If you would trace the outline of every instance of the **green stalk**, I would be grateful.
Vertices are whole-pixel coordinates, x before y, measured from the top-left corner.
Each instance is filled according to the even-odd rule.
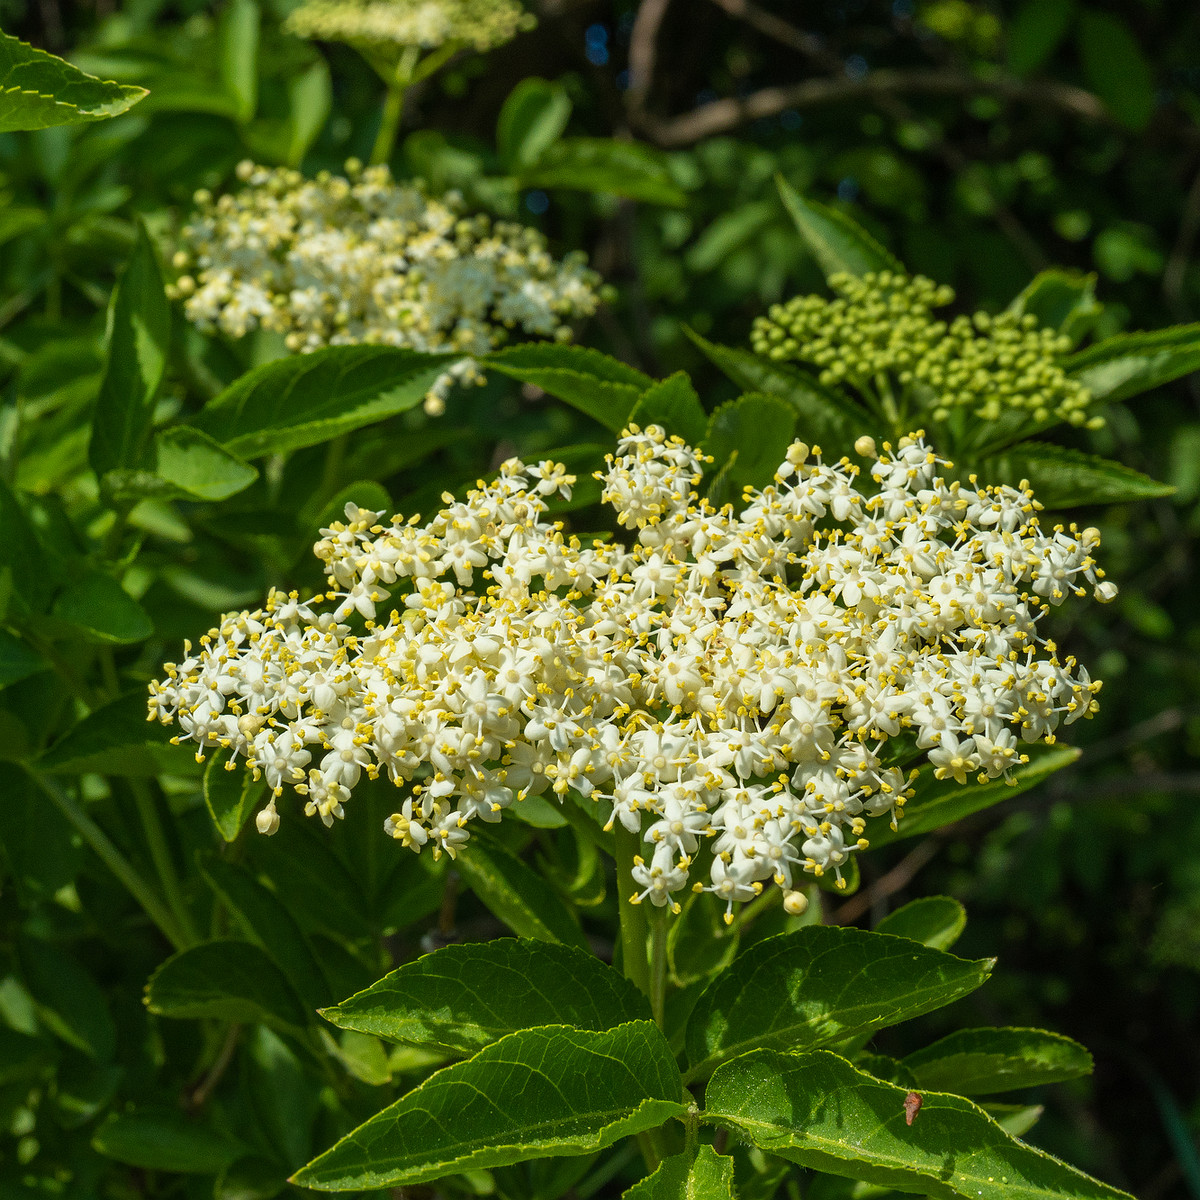
[[[190,943],[170,909],[103,831],[56,782],[34,775],[37,785],[59,809],[84,840],[138,903],[150,918],[177,950],[186,948]]]
[[[667,928],[668,910],[665,906],[653,910],[649,915],[649,923],[651,936],[650,949],[649,975],[651,1008],[656,1022],[665,1033],[665,1002],[668,978],[667,947]]]
[[[384,102],[380,126],[370,159],[371,165],[388,164],[393,153],[401,121],[406,91],[413,81],[420,52],[419,47],[406,47],[387,82],[387,90]]]
[[[142,780],[129,780],[130,784],[159,881],[184,939],[184,948],[198,943],[200,939],[183,896],[181,881],[175,867],[155,800]]]
[[[615,853],[617,872],[617,896],[623,969],[625,976],[650,998],[655,1019],[661,1029],[666,977],[666,939],[665,914],[655,914],[655,951],[661,944],[661,982],[653,975],[648,950],[650,946],[650,923],[643,905],[630,902],[632,897],[638,893],[632,874],[634,860],[640,849],[638,834],[629,832],[618,820],[614,823]],[[659,1128],[640,1133],[636,1137],[649,1173],[654,1171],[667,1153],[663,1146],[663,1130]]]
[[[631,903],[631,897],[637,894],[637,888],[632,876],[632,870],[640,845],[638,835],[630,832],[617,820],[614,825],[617,877],[617,893],[623,966],[624,975],[650,998],[651,994],[650,972],[648,954],[649,928],[646,913],[642,905]]]

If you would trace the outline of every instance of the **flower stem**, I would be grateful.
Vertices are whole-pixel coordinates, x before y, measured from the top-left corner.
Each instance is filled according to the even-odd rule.
[[[201,940],[196,930],[182,893],[182,887],[170,850],[154,797],[143,781],[135,779],[129,781],[159,881],[184,939],[184,947],[194,945]]]
[[[419,47],[406,47],[387,82],[387,89],[379,128],[370,159],[371,166],[389,163],[393,153],[401,121],[406,91],[412,82],[419,54]]]
[[[38,776],[33,776],[39,787],[59,809],[84,840],[139,904],[150,918],[176,949],[184,949],[190,943],[170,909],[155,892],[103,831],[57,783]]]
[[[667,907],[654,909],[649,915],[649,922],[651,939],[650,948],[649,978],[651,1007],[656,1022],[665,1032],[665,1002],[668,978],[667,947]]]
[[[623,972],[648,998],[651,994],[650,968],[647,952],[649,937],[647,914],[640,904],[631,903],[631,898],[637,891],[632,875],[634,860],[639,850],[639,840],[637,834],[629,832],[618,820],[614,826],[617,874],[617,892]]]

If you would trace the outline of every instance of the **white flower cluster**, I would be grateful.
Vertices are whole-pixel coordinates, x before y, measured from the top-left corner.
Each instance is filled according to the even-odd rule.
[[[515,0],[306,0],[285,20],[284,29],[300,37],[374,47],[397,46],[429,49],[456,44],[483,52],[507,42],[534,25],[534,18]]]
[[[436,416],[454,382],[483,382],[473,358],[497,347],[517,327],[529,335],[570,340],[569,320],[595,312],[600,281],[580,252],[555,261],[539,231],[514,223],[492,222],[487,215],[464,216],[457,193],[431,198],[419,183],[394,183],[386,166],[365,168],[351,160],[347,178],[324,173],[309,181],[294,170],[241,163],[237,173],[247,187],[215,200],[205,191],[196,193],[197,213],[183,231],[184,248],[176,252],[174,294],[183,298],[186,317],[202,329],[241,338],[259,326],[283,332],[291,351],[309,352],[328,345],[371,343],[466,355],[436,382],[426,408]]]
[[[406,847],[457,854],[474,819],[491,822],[529,795],[569,793],[611,804],[611,816],[646,843],[634,872],[641,898],[674,906],[710,839],[708,879],[691,885],[731,904],[752,898],[773,881],[797,910],[799,877],[839,871],[866,842],[869,817],[900,817],[910,779],[900,765],[923,752],[943,780],[994,779],[1023,761],[1020,743],[1054,739],[1056,727],[1092,713],[1099,684],[1036,632],[1040,615],[1088,582],[1102,601],[1116,593],[1092,559],[1097,532],[1041,525],[1029,491],[943,482],[936,458],[917,436],[876,457],[866,490],[849,458],[832,465],[797,441],[768,488],[748,492],[741,515],[696,497],[703,457],[657,427],[629,427],[603,474],[603,496],[635,539],[630,547],[598,541],[587,547],[546,518],[546,496],[569,493],[572,477],[554,462],[528,467],[517,461],[424,524],[354,507],[316,543],[331,589],[308,604],[276,591],[263,610],[230,615],[151,690],[150,714],[206,748],[226,747],[280,794],[289,785],[307,798],[306,811],[332,824],[363,774],[392,779],[404,797],[384,828]],[[257,819],[264,833],[278,826],[274,797]],[[856,449],[875,458],[874,444],[863,438]]]

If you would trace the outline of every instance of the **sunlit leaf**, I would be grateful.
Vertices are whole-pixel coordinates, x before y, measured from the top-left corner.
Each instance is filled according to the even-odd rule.
[[[876,927],[876,932],[909,938],[936,949],[947,950],[953,946],[965,928],[967,917],[965,907],[955,899],[944,896],[929,896],[911,901],[884,917]]]
[[[685,1040],[690,1079],[704,1078],[716,1065],[756,1047],[811,1048],[835,1043],[860,1033],[889,1026],[936,1009],[976,990],[989,976],[994,960],[969,961],[899,938],[849,927],[813,925],[755,943],[741,953],[700,997],[689,1019]]]
[[[292,1177],[295,1184],[319,1190],[374,1189],[418,1184],[464,1170],[494,1167],[540,1157],[587,1154],[685,1113],[678,1071],[663,1034],[652,1022],[634,1021],[603,1033],[556,1026],[518,1031],[490,1045],[470,1059],[438,1071],[423,1084],[361,1126]]]
[[[792,188],[782,176],[776,176],[776,182],[780,195],[797,228],[826,277],[841,273],[848,273],[856,276],[886,270],[902,274],[908,273],[902,262],[883,247],[864,229],[843,212],[803,197]]]
[[[645,997],[621,975],[582,949],[543,941],[504,939],[483,943],[448,946],[400,967],[366,990],[321,1012],[324,1017],[339,1027],[370,1033],[394,1041],[426,1045],[456,1053],[472,1053],[510,1033],[536,1026],[558,1024],[593,1030],[609,1029],[626,1022],[651,1017]]]
[[[105,81],[85,73],[58,57],[30,46],[0,31],[0,133],[44,128],[106,119],[126,111],[148,94],[144,88]]]
[[[1008,1091],[1076,1078],[1091,1073],[1093,1065],[1091,1056],[1084,1047],[1062,1035],[1038,1029],[1014,1028],[982,1028],[957,1031],[907,1056],[902,1062],[912,1072],[921,1088],[949,1090],[966,1095],[978,1095]]]
[[[906,1089],[856,1070],[849,1062],[826,1050],[794,1055],[759,1049],[723,1066],[715,1073],[706,1090],[706,1119],[730,1124],[763,1149],[804,1166],[885,1187],[952,1200],[1127,1200],[1126,1195],[1011,1137],[981,1109],[963,1097],[935,1092],[922,1092],[922,1105],[910,1125],[906,1119]]]

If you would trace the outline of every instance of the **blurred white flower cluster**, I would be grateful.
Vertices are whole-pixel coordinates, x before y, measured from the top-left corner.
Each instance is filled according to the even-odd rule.
[[[455,43],[483,52],[507,42],[534,25],[534,18],[515,0],[307,0],[289,14],[284,30],[304,38],[376,47],[395,46],[431,49]]]
[[[940,779],[994,779],[1023,761],[1021,742],[1053,741],[1056,727],[1092,713],[1099,684],[1036,631],[1041,615],[1089,582],[1103,601],[1116,592],[1095,565],[1096,531],[1040,525],[1037,504],[1025,489],[967,487],[938,477],[939,461],[916,436],[877,456],[869,438],[855,448],[875,459],[865,488],[849,458],[830,465],[797,441],[769,487],[746,493],[744,509],[714,508],[695,494],[703,456],[657,427],[628,428],[603,474],[604,497],[635,541],[584,545],[547,519],[547,496],[569,493],[572,479],[559,464],[507,462],[497,476],[425,524],[351,507],[315,544],[330,590],[308,603],[276,591],[261,610],[230,615],[151,690],[150,714],[206,749],[226,747],[279,795],[287,785],[306,797],[306,811],[332,824],[363,775],[393,780],[403,798],[384,826],[405,847],[457,854],[474,819],[491,822],[532,794],[590,798],[645,843],[633,873],[641,895],[662,906],[688,885],[734,904],[777,884],[793,912],[802,906],[801,877],[839,871],[866,841],[870,817],[900,817],[911,777],[899,766],[923,751]],[[278,827],[274,797],[257,818],[263,833]]]
[[[244,189],[215,199],[207,192],[196,193],[197,212],[183,231],[183,247],[175,254],[173,294],[183,299],[186,317],[202,329],[241,338],[259,326],[284,333],[290,350],[307,353],[324,346],[369,343],[465,355],[431,388],[426,410],[436,416],[454,382],[483,382],[473,357],[497,348],[515,328],[533,336],[570,340],[569,320],[594,313],[599,302],[599,278],[579,252],[556,262],[539,232],[516,223],[494,222],[487,215],[463,215],[461,198],[455,193],[433,198],[417,182],[395,183],[386,166],[365,168],[353,161],[347,164],[348,178],[323,173],[310,181],[294,170],[242,163],[237,170]]]

